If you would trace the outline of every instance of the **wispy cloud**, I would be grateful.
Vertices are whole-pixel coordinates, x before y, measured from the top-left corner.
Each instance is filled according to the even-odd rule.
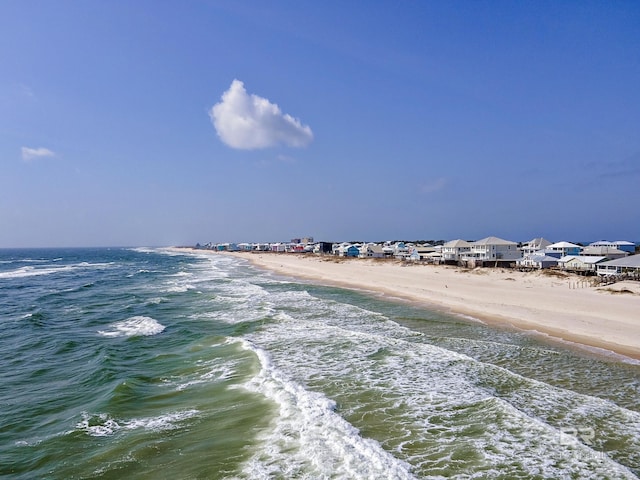
[[[297,163],[297,162],[296,158],[286,155],[279,154],[276,159],[280,162],[288,164],[293,164]]]
[[[420,187],[420,192],[424,194],[428,194],[436,192],[442,190],[446,186],[447,182],[446,178],[441,177],[426,183],[423,183]]]
[[[267,148],[283,144],[292,147],[305,147],[313,140],[313,134],[310,127],[302,124],[299,120],[282,112],[278,106],[266,99],[253,94],[249,95],[245,89],[243,82],[236,79],[222,96],[221,101],[213,106],[209,113],[217,134],[224,143],[232,148],[249,150]]]
[[[34,91],[27,85],[23,84],[19,84],[18,87],[21,96],[31,99],[31,100],[35,100],[36,97]]]
[[[583,164],[582,170],[589,185],[596,185],[600,183],[618,179],[631,179],[640,176],[640,151],[634,154],[621,160],[592,161]]]
[[[22,147],[21,149],[22,157],[22,161],[29,162],[36,159],[50,157],[55,157],[56,155],[54,152],[46,148],[41,147],[37,148]]]
[[[602,178],[611,178],[635,176],[640,175],[640,152],[639,152],[621,161],[613,161],[599,166],[599,176]]]

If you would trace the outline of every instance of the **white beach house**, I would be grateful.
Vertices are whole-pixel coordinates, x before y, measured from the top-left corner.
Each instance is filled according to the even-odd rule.
[[[523,257],[529,255],[530,255],[543,250],[553,243],[549,241],[544,238],[540,237],[539,238],[535,238],[527,242],[523,243],[521,250]]]
[[[409,255],[409,250],[410,246],[404,242],[397,242],[392,246],[394,250],[393,252],[393,256],[400,259],[404,258]]]
[[[582,246],[568,242],[562,241],[547,246],[544,251],[547,255],[556,256],[560,257],[570,255],[580,255],[581,250]]]
[[[463,260],[487,261],[504,260],[518,260],[521,256],[516,242],[511,241],[492,236],[470,243],[470,250],[461,256]]]
[[[598,264],[607,261],[607,257],[587,256],[581,256],[569,255],[561,257],[558,261],[558,267],[568,271],[580,273],[596,273]]]
[[[597,275],[620,275],[625,274],[640,275],[640,255],[631,255],[626,257],[603,262],[597,265]]]
[[[340,243],[334,243],[332,246],[332,254],[334,255],[338,255],[338,256],[342,255],[342,251],[346,248],[347,248],[352,245],[348,242],[342,242]]]
[[[442,261],[450,263],[459,261],[462,255],[468,253],[471,247],[471,243],[460,239],[447,242],[443,244],[441,249]]]
[[[270,251],[275,252],[285,252],[286,250],[286,244],[281,242],[276,242],[278,243],[271,243],[270,246]]]
[[[413,259],[421,260],[422,261],[436,258],[440,258],[439,252],[436,256],[437,251],[435,247],[427,243],[428,244],[421,244],[414,246],[410,248],[409,256]]]
[[[558,265],[558,258],[553,257],[545,255],[541,253],[533,253],[524,256],[516,260],[516,265],[519,267],[531,269],[531,268],[538,269],[543,269],[553,267]]]
[[[364,258],[383,258],[385,255],[381,245],[373,243],[365,243],[360,249],[359,257]]]

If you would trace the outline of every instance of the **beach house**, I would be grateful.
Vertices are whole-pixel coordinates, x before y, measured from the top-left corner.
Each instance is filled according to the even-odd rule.
[[[426,243],[427,244],[419,244],[414,246],[410,248],[409,255],[412,259],[424,261],[431,258],[432,259],[436,257],[436,248],[430,244]],[[437,255],[437,258],[440,258],[440,255]]]
[[[441,252],[441,258],[444,263],[456,263],[460,260],[462,255],[470,251],[471,244],[464,240],[458,239],[447,242],[442,245]]]
[[[568,242],[562,241],[547,246],[544,250],[545,254],[552,256],[556,256],[559,258],[569,255],[580,255],[581,250],[582,246]]]
[[[461,260],[469,266],[482,266],[486,263],[496,265],[500,264],[507,265],[522,257],[521,256],[516,242],[511,241],[492,236],[471,243],[469,250],[461,255]]]
[[[589,256],[581,256],[569,255],[561,257],[558,261],[558,267],[564,270],[577,273],[590,274],[595,274],[597,270],[597,264],[607,261],[607,257]]]
[[[228,251],[232,252],[239,251],[237,244],[233,243],[219,243],[215,245],[215,250],[220,251]]]
[[[303,253],[305,250],[306,245],[301,243],[289,243],[286,247],[286,251],[290,253]]]
[[[361,258],[383,258],[385,255],[381,245],[373,243],[367,243],[361,246],[358,253]]]
[[[542,253],[533,253],[524,256],[516,260],[516,266],[520,268],[529,269],[542,269],[554,267],[558,265],[558,259],[554,257],[548,256]]]
[[[590,245],[583,248],[581,254],[581,255],[586,256],[603,256],[610,260],[626,257],[629,253],[614,247],[608,246],[596,246]]]
[[[313,253],[320,254],[333,253],[333,243],[320,241],[315,244],[313,249]]]
[[[360,252],[360,250],[358,246],[354,245],[348,245],[341,249],[340,254],[341,256],[348,257],[358,257]]]
[[[631,255],[626,257],[607,261],[597,264],[597,275],[622,275],[627,274],[635,276],[640,276],[640,255]]]
[[[342,250],[346,248],[351,245],[351,244],[347,242],[343,242],[341,243],[336,243],[332,244],[332,254],[335,255],[341,255]]]
[[[402,259],[408,256],[409,254],[409,250],[410,246],[404,242],[396,242],[393,246],[392,244],[393,250],[393,255],[395,258]]]
[[[333,253],[336,255],[346,257],[358,257],[360,253],[360,246],[352,244],[347,242],[342,243],[333,245]]]
[[[635,253],[636,246],[635,243],[627,241],[615,241],[611,242],[607,241],[600,241],[589,244],[589,247],[606,247],[615,248],[631,254]]]
[[[521,248],[521,252],[524,257],[535,253],[543,250],[553,243],[541,237],[535,238],[529,241],[522,244]]]
[[[281,242],[276,242],[278,243],[271,243],[270,246],[270,251],[274,252],[281,253],[286,251],[286,244]]]

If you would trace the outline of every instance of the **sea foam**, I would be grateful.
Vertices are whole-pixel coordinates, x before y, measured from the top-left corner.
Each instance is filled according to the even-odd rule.
[[[82,263],[59,266],[25,266],[9,271],[0,272],[0,279],[8,279],[21,278],[46,275],[69,272],[81,269],[98,269],[111,267],[114,263],[96,263],[80,262]]]
[[[153,318],[144,316],[134,316],[122,321],[111,324],[108,330],[102,330],[98,331],[99,334],[106,337],[121,337],[144,336],[150,336],[158,334],[164,331],[165,327]]]
[[[179,427],[176,424],[198,415],[199,411],[194,409],[167,413],[156,417],[138,418],[134,418],[130,420],[116,420],[106,413],[92,414],[85,412],[82,413],[82,420],[75,425],[76,429],[86,432],[88,435],[98,437],[110,436],[121,430],[127,430],[144,429],[154,431],[158,431],[171,430]]]
[[[430,339],[399,325],[383,315],[352,305],[324,300],[298,292],[285,292],[269,297],[277,306],[275,320],[250,335],[247,345],[260,358],[263,370],[252,382],[253,389],[280,404],[280,415],[268,439],[269,451],[246,466],[252,476],[269,477],[289,472],[324,473],[316,462],[334,462],[332,472],[338,477],[348,476],[359,460],[342,455],[341,449],[351,442],[363,441],[356,427],[345,420],[376,416],[375,424],[387,431],[384,447],[393,453],[396,461],[411,464],[411,473],[449,476],[453,471],[478,470],[490,476],[500,474],[490,465],[501,465],[502,473],[515,476],[532,474],[542,468],[547,478],[560,478],[569,470],[579,472],[582,478],[635,478],[625,465],[637,465],[636,434],[640,419],[636,413],[617,406],[611,402],[565,390],[477,360],[470,356],[429,343]],[[607,452],[606,443],[625,438],[625,453]],[[457,448],[473,452],[468,459],[457,459],[453,468],[450,456]],[[333,411],[334,402],[319,392],[325,392],[341,406],[339,415]],[[376,457],[383,467],[377,473],[389,468],[384,456]],[[324,439],[320,447],[309,447],[317,436]],[[330,437],[338,431],[342,432],[335,444]],[[306,383],[318,392],[307,390]],[[577,441],[570,435],[577,432]]]
[[[5,279],[22,278],[36,276],[46,275],[68,271],[75,269],[71,266],[60,267],[50,268],[37,268],[29,266],[25,266],[14,270],[2,272],[0,272],[0,279]]]
[[[291,379],[273,364],[267,352],[248,341],[242,340],[243,347],[252,351],[258,358],[262,368],[259,374],[245,386],[250,390],[261,394],[279,404],[279,414],[274,430],[268,433],[264,439],[264,449],[244,465],[244,472],[252,478],[269,478],[281,476],[302,476],[326,478],[413,478],[409,464],[386,452],[377,441],[361,437],[360,431],[335,412],[336,406],[334,401],[317,392],[310,391]]]

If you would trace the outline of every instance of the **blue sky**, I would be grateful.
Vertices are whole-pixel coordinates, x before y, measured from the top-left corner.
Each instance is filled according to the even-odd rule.
[[[519,242],[541,235],[551,240],[640,240],[640,5],[636,2],[520,2],[190,1],[5,1],[0,8],[0,247],[47,246],[170,245],[212,241],[275,241],[310,235],[323,240],[476,239],[493,235]]]

